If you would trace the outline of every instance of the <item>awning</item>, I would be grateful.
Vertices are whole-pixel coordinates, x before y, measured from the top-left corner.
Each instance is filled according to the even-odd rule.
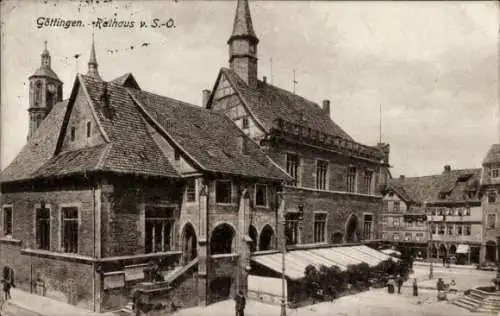
[[[300,279],[304,277],[305,268],[310,264],[318,268],[322,265],[329,267],[333,266],[337,266],[342,270],[346,270],[348,265],[358,264],[364,262],[371,266],[375,266],[381,262],[390,258],[397,261],[399,261],[381,252],[364,245],[350,246],[325,248],[306,250],[299,250],[287,252],[285,256],[285,275],[290,279]],[[274,253],[272,254],[260,255],[254,256],[251,260],[280,274],[282,273],[282,253]]]
[[[393,249],[383,249],[385,250],[381,250],[381,252],[388,255],[392,255],[401,256],[401,252],[398,251]]]
[[[465,244],[460,244],[457,248],[456,253],[461,253],[465,254],[469,253],[470,249],[470,246]]]

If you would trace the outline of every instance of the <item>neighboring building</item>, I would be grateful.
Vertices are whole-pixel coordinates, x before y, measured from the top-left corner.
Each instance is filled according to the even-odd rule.
[[[497,243],[497,237],[500,236],[500,225],[499,225],[500,209],[500,144],[493,144],[490,148],[483,162],[483,167],[481,177],[481,185],[483,212],[483,231],[484,229],[483,257],[484,261],[493,262],[498,262]]]
[[[54,100],[60,100],[62,83],[57,81],[57,95],[51,98],[43,97],[57,77],[50,69],[50,58],[45,49],[42,58],[45,62],[34,78],[41,83],[43,100],[51,100],[43,105],[43,117],[36,130],[30,127],[30,138],[16,158],[1,174],[0,268],[11,267],[18,288],[100,312],[119,309],[129,301],[131,290],[146,277],[142,271],[150,261],[156,262],[174,287],[169,295],[184,307],[211,302],[228,297],[236,290],[246,286],[246,267],[250,266],[250,251],[256,248],[269,249],[276,247],[278,198],[281,183],[291,179],[276,164],[227,117],[209,110],[141,90],[130,73],[108,82],[100,79],[93,44],[88,75],[77,74],[69,100],[53,104]],[[35,104],[39,104],[39,90],[35,90]],[[29,109],[32,124],[34,111]]]
[[[382,244],[396,246],[402,250],[408,251],[414,256],[427,257],[428,247],[428,228],[425,210],[421,202],[412,200],[411,196],[405,191],[404,178],[402,177],[398,180],[389,180],[388,184],[384,191],[383,206],[380,218],[381,226],[381,238]]]
[[[49,52],[47,49],[47,42],[45,42],[45,47],[41,55],[41,64],[34,74],[29,77],[29,128],[28,139],[31,138],[41,123],[55,105],[57,103],[62,101],[63,93],[63,84],[60,80],[55,72],[51,68],[51,57]]]
[[[381,208],[382,197],[378,185],[391,175],[388,171],[389,145],[383,144],[374,147],[359,144],[331,119],[331,105],[329,100],[324,100],[321,106],[298,95],[272,85],[264,77],[262,81],[258,79],[258,39],[254,31],[247,0],[239,0],[234,21],[232,33],[228,41],[229,49],[229,68],[221,68],[211,93],[205,89],[206,100],[204,105],[215,112],[225,114],[234,121],[239,128],[261,146],[275,162],[293,178],[284,189],[286,229],[286,241],[289,246],[304,244],[350,243],[362,241],[367,242],[374,241],[378,235],[377,221]]]
[[[451,170],[450,166],[445,166],[443,174],[419,177],[402,177],[390,180],[390,187],[396,188],[396,192],[404,192],[404,194],[398,194],[398,199],[402,196],[404,201],[416,205],[418,209],[423,207],[429,217],[429,228],[431,233],[429,237],[431,256],[437,258],[456,256],[463,262],[480,262],[480,254],[483,243],[483,218],[481,205],[479,181],[481,169]],[[390,235],[385,235],[388,239],[392,239]],[[404,238],[401,231],[400,238]]]

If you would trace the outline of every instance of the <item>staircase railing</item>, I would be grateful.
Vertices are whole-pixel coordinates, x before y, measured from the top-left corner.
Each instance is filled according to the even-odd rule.
[[[188,271],[196,265],[199,261],[198,257],[194,259],[187,264],[183,266],[179,269],[168,275],[167,276],[165,279],[165,281],[169,283],[169,284],[174,282],[177,279]]]

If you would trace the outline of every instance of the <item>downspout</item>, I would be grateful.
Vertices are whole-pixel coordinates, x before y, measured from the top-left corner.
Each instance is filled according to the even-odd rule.
[[[96,282],[95,278],[96,276],[95,269],[96,247],[96,218],[95,213],[96,215],[95,191],[95,187],[93,183],[92,185],[92,207],[93,229],[93,256],[94,260],[92,262],[92,275],[93,273],[92,282],[92,287],[93,307],[93,311],[96,312],[96,293],[95,286]]]

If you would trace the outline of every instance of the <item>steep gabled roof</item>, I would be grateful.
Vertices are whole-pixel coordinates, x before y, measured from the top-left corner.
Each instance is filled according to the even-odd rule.
[[[118,173],[136,174],[169,177],[180,177],[149,134],[147,124],[125,88],[119,84],[113,83],[107,83],[86,75],[77,75],[70,100],[56,104],[27,144],[14,160],[2,173],[0,177],[0,182],[8,182],[41,177],[59,176],[96,171],[106,171]],[[74,104],[75,96],[81,85],[87,95],[90,105],[96,116],[98,127],[102,129],[106,144],[91,147],[87,147],[72,151],[61,151],[61,146],[66,133],[67,123]],[[109,106],[104,106],[100,98],[106,85]]]
[[[197,106],[147,92],[129,89],[129,92],[143,109],[147,115],[165,131],[171,139],[170,141],[174,143],[200,168],[206,171],[245,176],[282,180],[291,180],[286,173],[276,166],[258,146],[254,143],[226,116]],[[239,142],[244,139],[247,141],[247,150],[245,154],[241,151]]]
[[[100,169],[107,171],[170,177],[175,177],[179,176],[150,135],[147,128],[147,124],[125,88],[119,84],[111,82],[107,83],[89,76],[81,75],[83,83],[94,106],[100,123],[108,137],[112,145],[103,159]],[[101,101],[101,97],[106,88],[108,96],[108,106]]]
[[[30,176],[34,178],[41,178],[55,176],[63,176],[65,175],[87,173],[100,169],[100,162],[101,162],[112,145],[110,144],[103,144],[96,146],[83,148],[78,150],[63,152],[60,154],[54,156],[44,164],[35,172]]]
[[[353,140],[342,128],[332,121],[329,115],[317,104],[298,95],[258,80],[255,88],[247,85],[232,69],[222,68],[217,81],[221,79],[221,74],[225,75],[233,88],[241,98],[245,106],[255,115],[258,122],[266,132],[270,131],[276,119],[280,119],[295,124],[311,128],[333,136],[337,136],[346,139]]]
[[[483,161],[483,165],[490,164],[500,163],[500,144],[493,144],[490,148],[486,156]]]
[[[452,170],[438,175],[434,175],[418,177],[408,177],[389,180],[389,188],[391,188],[406,201],[410,201],[424,203],[424,202],[455,201],[465,201],[465,194],[471,190],[476,194],[476,186],[480,177],[481,169],[461,169],[459,170]],[[446,198],[442,199],[440,194],[446,194]]]
[[[127,73],[125,74],[112,80],[111,79],[111,83],[116,83],[125,87],[132,88],[140,90],[141,89],[135,78],[132,74],[133,73]]]
[[[57,143],[61,126],[66,110],[68,99],[54,105],[52,109],[26,144],[10,164],[4,169],[0,175],[0,181],[5,182],[22,180],[30,178],[32,174],[53,156]]]

